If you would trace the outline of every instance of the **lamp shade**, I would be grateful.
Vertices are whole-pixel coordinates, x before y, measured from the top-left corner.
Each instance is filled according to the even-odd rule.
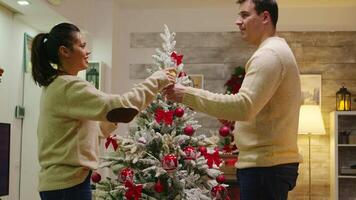
[[[321,135],[325,134],[325,130],[323,121],[320,108],[318,105],[302,105],[300,109],[299,121],[298,132],[300,134],[310,134]]]

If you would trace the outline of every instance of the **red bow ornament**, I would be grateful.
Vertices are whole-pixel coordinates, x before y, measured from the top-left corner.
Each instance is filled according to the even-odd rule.
[[[106,150],[108,148],[111,143],[113,147],[116,152],[117,147],[118,149],[118,144],[116,139],[116,135],[112,135],[114,136],[108,136],[110,137],[106,138],[105,146]]]
[[[157,109],[155,115],[155,119],[157,123],[161,123],[163,121],[165,124],[170,125],[172,124],[173,120],[174,111],[166,111],[162,109]]]
[[[220,158],[219,153],[216,149],[214,152],[215,153],[209,154],[211,153],[206,153],[204,156],[207,161],[207,166],[208,164],[209,168],[212,168],[214,163],[217,165],[215,166],[221,166],[219,165],[223,162],[222,161]]]
[[[177,54],[174,50],[171,54],[171,58],[176,64],[176,66],[178,66],[182,63],[183,55],[181,54]]]
[[[139,184],[141,185],[136,185],[134,184],[130,181],[126,181],[125,185],[128,189],[125,194],[125,197],[129,200],[139,200],[141,198],[143,185]]]
[[[2,75],[4,71],[0,66],[0,83],[1,81]]]

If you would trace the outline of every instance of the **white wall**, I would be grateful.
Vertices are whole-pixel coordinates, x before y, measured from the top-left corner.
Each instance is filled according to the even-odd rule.
[[[74,1],[65,1],[59,6],[51,6],[54,10],[65,17],[70,20],[70,22],[80,27],[81,31],[85,34],[88,48],[93,50],[89,60],[97,61],[101,61],[103,64],[107,75],[105,81],[104,87],[104,91],[108,92],[111,91],[111,78],[110,74],[112,65],[113,48],[113,22],[114,0],[78,0]]]
[[[22,120],[16,119],[14,118],[15,105],[22,105],[23,95],[23,55],[24,33],[34,34],[36,31],[30,27],[16,20],[10,11],[0,6],[0,64],[4,69],[3,79],[0,85],[0,121],[2,122],[11,123],[10,170],[10,195],[4,198],[2,197],[4,199],[14,200],[19,199],[19,188],[21,152],[20,148],[21,146],[21,136]]]
[[[280,18],[278,28],[282,31],[356,31],[356,22],[355,24],[356,16],[356,6],[324,6],[318,7],[302,6],[297,7],[280,7]]]

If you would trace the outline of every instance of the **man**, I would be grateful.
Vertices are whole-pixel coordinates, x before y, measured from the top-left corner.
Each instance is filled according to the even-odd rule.
[[[197,111],[203,112],[220,119],[236,121],[235,136],[237,145],[239,149],[239,160],[236,167],[240,186],[241,200],[285,200],[288,196],[288,191],[292,190],[295,186],[298,174],[298,166],[302,159],[297,146],[297,133],[301,93],[298,67],[293,53],[284,39],[276,36],[276,26],[278,18],[278,7],[275,0],[239,0],[240,7],[239,16],[236,22],[240,30],[242,39],[256,46],[256,50],[245,66],[246,74],[239,93],[232,95],[215,94],[207,91],[184,86],[177,84],[173,87],[166,90],[166,97],[171,100],[183,103]]]

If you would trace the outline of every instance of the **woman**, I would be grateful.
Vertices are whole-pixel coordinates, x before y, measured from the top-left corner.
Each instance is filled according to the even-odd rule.
[[[144,109],[161,89],[175,82],[174,73],[170,73],[171,69],[162,70],[154,73],[142,83],[123,95],[106,94],[98,90],[88,82],[81,79],[76,76],[78,72],[87,68],[89,52],[86,48],[86,44],[79,30],[74,24],[62,23],[53,27],[49,33],[40,33],[33,39],[31,60],[32,64],[32,73],[35,83],[44,88],[41,95],[40,114],[38,124],[38,147],[39,161],[41,168],[39,175],[39,192],[42,200],[71,199],[91,200],[90,183],[90,171],[98,167],[99,135],[106,138],[116,127],[116,122],[130,122],[139,111]]]

